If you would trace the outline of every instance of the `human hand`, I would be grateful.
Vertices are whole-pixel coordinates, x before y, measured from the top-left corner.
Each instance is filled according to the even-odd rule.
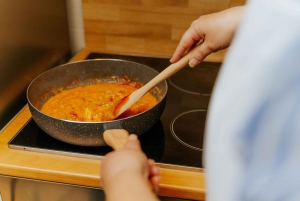
[[[141,196],[142,200],[146,200],[145,197],[156,199],[152,189],[157,192],[160,179],[159,174],[159,168],[157,167],[152,159],[147,159],[146,155],[142,152],[141,148],[140,143],[136,135],[130,135],[125,145],[124,149],[112,152],[106,155],[102,161],[101,170],[101,182],[107,197],[112,198],[109,200],[118,200],[121,196],[124,201],[127,194],[130,198],[129,199],[134,200],[132,196]],[[153,187],[149,186],[149,181],[152,186]],[[118,192],[118,195],[115,193]]]
[[[189,50],[195,46],[200,42],[201,44],[197,46],[195,50],[192,54],[189,59],[189,66],[193,67],[198,64],[202,61],[210,54],[219,50],[224,49],[228,47],[240,22],[241,21],[244,9],[244,6],[231,8],[217,13],[202,16],[196,20],[192,22],[190,28],[185,32],[180,41],[170,61],[172,63],[176,62]]]

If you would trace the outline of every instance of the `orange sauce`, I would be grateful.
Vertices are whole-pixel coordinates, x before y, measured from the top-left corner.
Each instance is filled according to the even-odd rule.
[[[129,94],[138,89],[132,86],[117,84],[99,84],[95,85],[90,85],[82,87],[78,87],[70,90],[65,90],[46,101],[41,110],[45,114],[58,118],[63,119],[78,121],[105,121],[114,119],[112,112],[112,110],[116,103],[124,97]],[[123,118],[135,115],[145,111],[151,108],[157,104],[157,100],[149,93],[147,93],[137,102],[122,114],[119,118]]]

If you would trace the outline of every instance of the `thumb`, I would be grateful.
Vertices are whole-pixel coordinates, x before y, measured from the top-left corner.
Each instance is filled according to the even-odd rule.
[[[138,139],[137,135],[133,134],[131,134],[128,139],[126,143],[124,148],[134,149],[138,149],[140,150],[141,148],[140,143]]]
[[[194,51],[190,57],[189,62],[189,66],[192,67],[196,66],[198,64],[204,60],[207,56],[213,52],[211,49],[211,48],[208,47],[206,42],[204,41],[203,43],[197,46],[196,46]]]

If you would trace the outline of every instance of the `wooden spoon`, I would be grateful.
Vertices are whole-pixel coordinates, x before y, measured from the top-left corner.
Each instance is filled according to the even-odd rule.
[[[144,95],[150,90],[161,82],[165,80],[177,72],[188,64],[190,56],[194,50],[195,49],[193,49],[182,57],[179,61],[173,64],[172,64],[165,69],[155,77],[142,87],[130,94],[130,95],[126,96],[116,103],[112,109],[112,114],[113,112],[114,120],[116,118],[129,108],[135,103]]]
[[[109,130],[106,130],[103,134],[104,141],[115,150],[119,150],[124,148],[126,142],[129,136],[129,134],[126,130],[122,129],[113,129]]]

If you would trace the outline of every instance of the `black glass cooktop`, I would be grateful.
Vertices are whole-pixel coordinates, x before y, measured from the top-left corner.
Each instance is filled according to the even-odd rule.
[[[203,139],[206,114],[211,92],[221,63],[207,62],[203,62],[194,68],[185,67],[167,80],[168,88],[167,103],[163,114],[158,122],[149,130],[145,133],[139,136],[143,150],[148,157],[153,159],[158,163],[176,168],[188,167],[191,168],[202,168]],[[27,123],[14,137],[9,143],[10,148],[67,155],[92,158],[100,158],[112,150],[109,146],[95,147],[87,147],[68,144],[53,138],[41,130],[31,118]],[[121,55],[117,55],[100,53],[91,53],[86,59],[112,58],[132,61],[144,64],[149,66],[160,72],[170,64],[167,58],[161,58]]]

